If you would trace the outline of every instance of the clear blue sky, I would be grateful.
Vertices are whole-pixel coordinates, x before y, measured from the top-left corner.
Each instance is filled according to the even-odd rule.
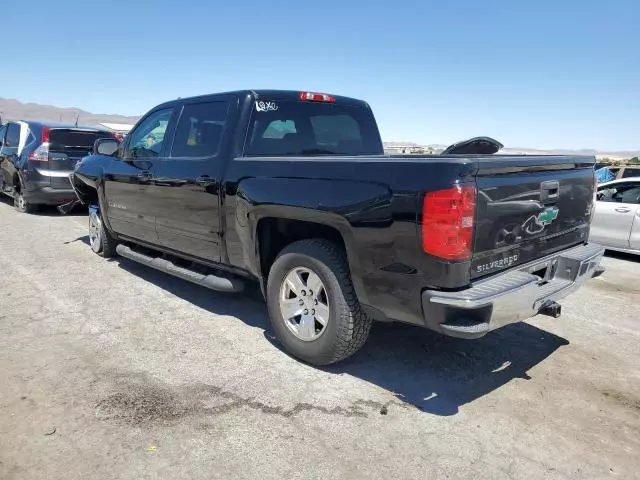
[[[273,1],[159,0],[148,2],[128,0],[83,1],[18,0],[2,2],[3,73],[0,83],[0,96],[61,106],[75,106],[97,113],[140,114],[160,102],[177,97],[242,88],[310,89],[367,99],[375,111],[385,140],[411,140],[422,143],[448,143],[475,135],[490,135],[510,146],[618,149],[640,149],[640,0],[437,1],[371,0]]]

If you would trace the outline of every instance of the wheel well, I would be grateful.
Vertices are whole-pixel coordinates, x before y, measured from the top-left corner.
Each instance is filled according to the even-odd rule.
[[[260,220],[257,227],[257,234],[261,272],[265,279],[268,275],[270,268],[277,256],[287,245],[300,240],[314,238],[321,238],[329,240],[335,243],[345,249],[344,241],[339,231],[332,227],[322,224],[291,219],[273,218],[265,218]]]
[[[98,193],[96,189],[89,187],[83,189],[79,189],[79,194],[80,192],[83,202],[95,205],[99,205],[99,198]]]
[[[13,186],[16,191],[20,191],[21,186],[20,185],[20,181],[19,177],[17,173],[14,173],[13,178]]]

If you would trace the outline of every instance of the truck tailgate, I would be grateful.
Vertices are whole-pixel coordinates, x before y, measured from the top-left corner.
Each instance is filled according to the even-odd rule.
[[[478,164],[477,185],[476,227],[471,272],[471,279],[484,276],[543,257],[555,252],[587,241],[595,185],[593,166],[596,160],[592,157],[565,157],[542,156],[504,157],[497,156],[491,159],[481,159]]]

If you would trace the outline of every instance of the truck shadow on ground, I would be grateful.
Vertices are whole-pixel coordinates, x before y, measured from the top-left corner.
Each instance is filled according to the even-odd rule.
[[[336,375],[351,375],[391,392],[399,401],[413,406],[424,412],[442,416],[456,415],[460,407],[497,389],[515,379],[530,380],[527,372],[569,341],[526,323],[520,323],[505,327],[477,340],[463,340],[446,337],[424,329],[407,325],[374,323],[369,339],[361,351],[351,358],[341,363],[321,368],[325,372]],[[235,316],[249,326],[262,329],[267,340],[282,352],[271,331],[264,302],[257,286],[249,285],[245,293],[237,295],[221,294],[162,273],[122,258],[118,258],[119,267],[161,288],[170,293],[214,314]]]
[[[559,348],[569,344],[567,340],[526,323],[514,324],[493,332],[478,340],[464,340],[446,337],[422,328],[399,324],[379,324],[374,324],[368,341],[359,354],[345,363],[327,367],[327,371],[352,375],[388,390],[400,400],[428,413],[444,416],[455,415],[461,406],[471,402],[497,389],[515,379],[531,380],[528,371],[551,355]]]

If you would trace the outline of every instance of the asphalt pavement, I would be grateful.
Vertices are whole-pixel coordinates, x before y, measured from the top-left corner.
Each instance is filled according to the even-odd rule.
[[[221,295],[122,259],[103,260],[87,246],[87,217],[83,213],[62,216],[52,209],[37,215],[18,214],[7,200],[1,200],[0,211],[0,479],[219,479],[439,479],[631,479],[640,477],[640,257],[609,255],[603,260],[608,271],[562,302],[562,318],[539,317],[507,327],[474,342],[447,338],[422,329],[400,325],[376,324],[364,349],[349,361],[326,368],[309,367],[286,355],[272,337],[263,300],[255,288],[241,295]]]

